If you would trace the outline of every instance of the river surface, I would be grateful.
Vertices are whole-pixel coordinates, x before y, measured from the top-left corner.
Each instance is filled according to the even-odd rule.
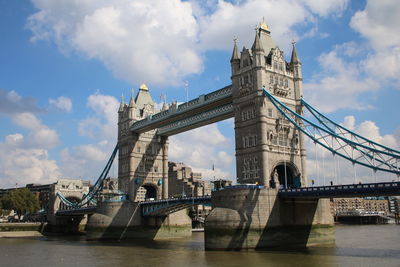
[[[109,267],[126,266],[170,266],[174,267],[187,266],[193,267],[198,266],[239,266],[243,267],[258,266],[382,266],[400,266],[400,225],[389,225],[336,226],[336,248],[313,248],[301,251],[260,251],[238,252],[204,251],[204,233],[193,233],[192,238],[163,241],[139,242],[108,242],[86,241],[84,237],[50,237],[28,238],[0,238],[0,266],[85,266],[105,266]]]

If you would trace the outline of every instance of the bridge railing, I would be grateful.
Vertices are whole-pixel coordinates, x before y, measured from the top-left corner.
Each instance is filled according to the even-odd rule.
[[[279,192],[280,196],[287,197],[315,197],[319,198],[330,197],[335,197],[352,196],[354,197],[364,195],[364,196],[371,195],[400,195],[400,182],[384,182],[382,183],[354,184],[342,185],[318,186],[312,187],[294,188],[280,189]]]

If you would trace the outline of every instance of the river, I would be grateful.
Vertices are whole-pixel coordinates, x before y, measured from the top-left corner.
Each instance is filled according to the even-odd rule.
[[[198,266],[239,266],[243,267],[258,266],[380,266],[400,266],[400,225],[388,225],[336,226],[336,248],[312,248],[301,251],[256,251],[242,252],[204,251],[203,233],[193,233],[193,238],[164,241],[138,242],[108,242],[86,241],[84,237],[49,237],[27,238],[0,238],[0,266],[105,266],[109,267],[126,266],[170,266],[174,267],[187,266],[193,267]]]

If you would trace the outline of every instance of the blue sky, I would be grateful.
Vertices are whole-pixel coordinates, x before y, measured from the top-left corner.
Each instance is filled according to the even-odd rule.
[[[250,47],[254,37],[254,28],[264,17],[278,46],[283,49],[288,61],[291,51],[291,41],[296,39],[298,52],[303,68],[305,98],[336,121],[374,140],[399,149],[400,139],[400,122],[398,117],[400,94],[399,86],[400,68],[400,35],[396,25],[400,25],[400,8],[395,1],[302,0],[298,1],[287,0],[199,1],[162,0],[142,1],[117,0],[112,2],[103,0],[95,1],[48,0],[16,1],[0,0],[0,88],[0,187],[55,181],[59,177],[93,179],[98,176],[116,142],[116,110],[121,94],[130,97],[131,87],[136,90],[142,82],[148,85],[155,101],[160,102],[159,94],[167,94],[167,101],[186,101],[185,80],[189,85],[189,99],[230,84],[230,60],[233,38],[237,36],[239,45]],[[170,160],[186,162],[209,178],[214,176],[231,179],[235,178],[233,127],[232,119],[172,137],[170,141]],[[316,176],[315,160],[309,156],[309,176]],[[217,166],[214,174],[210,169],[213,163]]]

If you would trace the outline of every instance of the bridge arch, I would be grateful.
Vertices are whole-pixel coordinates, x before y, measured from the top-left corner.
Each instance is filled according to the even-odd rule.
[[[74,203],[78,203],[82,200],[79,197],[75,196],[66,196],[66,199],[71,202]],[[59,210],[64,210],[71,209],[71,207],[70,207],[61,201],[60,200],[59,206]]]
[[[144,200],[154,200],[158,199],[158,187],[154,184],[150,183],[146,183],[141,186],[145,191],[144,196]]]
[[[301,187],[301,174],[298,168],[294,163],[287,161],[278,161],[274,166],[270,175],[270,183],[272,184],[280,182],[274,187],[293,188],[297,188]],[[270,186],[273,187],[275,186]]]

